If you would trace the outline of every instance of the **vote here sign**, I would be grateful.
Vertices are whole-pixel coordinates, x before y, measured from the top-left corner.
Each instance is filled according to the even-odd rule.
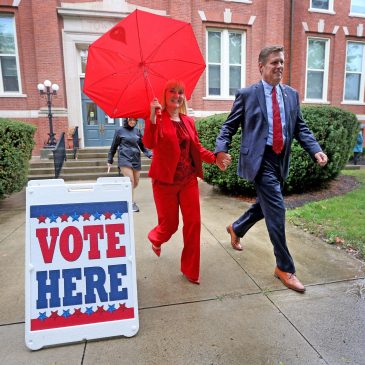
[[[27,186],[26,229],[26,322],[25,335],[26,345],[33,350],[49,345],[120,335],[129,336],[135,335],[139,329],[138,315],[133,220],[131,194],[131,184],[128,178],[99,178],[95,184],[65,184],[63,180],[50,180],[30,181]]]

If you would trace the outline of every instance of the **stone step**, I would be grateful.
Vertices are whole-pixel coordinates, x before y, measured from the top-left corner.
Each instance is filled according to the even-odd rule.
[[[107,153],[108,149],[99,149],[86,150],[84,149],[79,151],[77,159],[73,159],[73,154],[68,153],[67,161],[64,162],[60,177],[66,180],[92,180],[102,176],[118,176],[117,159],[116,155],[109,174],[107,174]],[[53,159],[43,159],[35,158],[30,161],[28,180],[47,179],[54,178],[54,164]],[[141,157],[142,168],[140,178],[146,178],[152,161],[143,155]]]
[[[66,181],[76,181],[95,180],[100,177],[112,177],[123,176],[118,174],[118,173],[114,171],[109,173],[109,175],[106,171],[103,173],[94,172],[80,173],[74,173],[70,174],[68,173],[66,174],[62,172],[59,178],[63,179]],[[28,180],[51,179],[55,178],[54,177],[54,172],[52,175],[48,174],[42,174],[30,175],[28,176]],[[141,173],[140,177],[143,178],[147,178],[148,176],[148,171],[141,171]]]

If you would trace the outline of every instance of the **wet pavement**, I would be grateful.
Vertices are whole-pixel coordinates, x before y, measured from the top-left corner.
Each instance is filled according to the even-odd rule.
[[[182,244],[181,223],[179,230],[163,248],[160,259],[151,250],[146,234],[157,222],[150,180],[142,179],[136,191],[136,199],[141,211],[134,214],[139,320],[140,331],[132,338],[117,337],[58,346],[31,351],[24,344],[24,285],[25,191],[17,193],[0,202],[0,363],[5,365],[22,364],[85,364],[160,364],[289,365],[316,364],[340,365],[344,364],[365,365],[365,301],[364,296],[365,276],[365,263],[288,224],[287,233],[288,244],[297,266],[297,274],[307,289],[304,295],[285,288],[273,275],[275,264],[273,253],[264,222],[256,224],[243,239],[244,249],[241,253],[232,249],[225,227],[247,209],[248,204],[233,197],[226,196],[200,181],[202,218],[201,249],[201,282],[199,286],[190,283],[179,273]]]

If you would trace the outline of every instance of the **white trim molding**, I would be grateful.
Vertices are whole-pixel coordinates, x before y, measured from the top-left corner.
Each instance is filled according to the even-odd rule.
[[[362,24],[358,24],[357,29],[357,35],[358,37],[362,37],[364,33],[364,25]]]
[[[198,12],[199,16],[202,21],[207,21],[207,19],[204,11],[200,10],[198,10]]]
[[[232,21],[232,13],[231,9],[227,8],[224,11],[224,23],[231,23]]]

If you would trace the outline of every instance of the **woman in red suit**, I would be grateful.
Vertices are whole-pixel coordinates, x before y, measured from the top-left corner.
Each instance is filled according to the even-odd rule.
[[[156,97],[151,103],[150,118],[146,119],[143,143],[148,148],[153,149],[153,157],[149,173],[152,180],[153,192],[158,218],[158,224],[149,232],[148,237],[152,244],[152,249],[158,257],[161,253],[161,245],[169,240],[172,235],[177,231],[179,222],[179,207],[181,211],[183,220],[183,234],[184,244],[181,257],[181,271],[190,282],[199,284],[200,255],[200,234],[201,226],[199,193],[197,177],[203,178],[202,161],[213,164],[216,160],[214,154],[203,147],[200,143],[193,120],[186,115],[187,110],[183,83],[173,80],[168,82],[164,90],[162,104],[161,106]],[[161,115],[157,115],[162,110]]]

